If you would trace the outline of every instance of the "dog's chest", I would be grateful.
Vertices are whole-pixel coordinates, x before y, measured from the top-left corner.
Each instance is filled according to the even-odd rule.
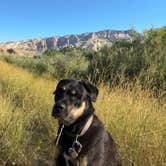
[[[87,156],[83,156],[85,157],[80,158],[80,166],[87,166],[88,164],[88,160]]]

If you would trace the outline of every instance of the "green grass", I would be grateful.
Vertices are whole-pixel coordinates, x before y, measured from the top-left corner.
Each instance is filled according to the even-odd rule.
[[[45,165],[49,165],[53,159],[54,150],[55,148],[53,144],[57,128],[57,121],[51,118],[51,113],[53,102],[53,98],[52,93],[58,81],[39,77],[22,69],[0,61],[0,165],[25,165],[30,166]],[[158,99],[151,97],[150,92],[142,91],[138,88],[130,89],[115,88],[111,89],[101,84],[99,86],[99,96],[96,103],[95,102],[96,113],[105,125],[106,129],[110,132],[117,143],[119,152],[124,166],[162,166],[166,165],[166,102],[161,103]]]

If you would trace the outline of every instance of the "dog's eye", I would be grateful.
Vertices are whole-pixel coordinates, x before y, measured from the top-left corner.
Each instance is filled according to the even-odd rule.
[[[75,96],[76,95],[76,91],[74,90],[72,90],[71,93],[71,95]]]
[[[66,87],[64,86],[62,86],[61,89],[62,91],[66,91]]]

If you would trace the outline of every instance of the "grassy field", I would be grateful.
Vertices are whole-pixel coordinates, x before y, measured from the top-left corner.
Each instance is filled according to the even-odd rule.
[[[57,121],[51,118],[51,113],[53,102],[53,98],[52,93],[57,83],[56,80],[47,79],[46,77],[42,78],[38,76],[4,62],[0,61],[0,165],[38,166],[50,165],[54,154],[54,146],[53,144],[57,128]],[[118,88],[110,89],[106,86],[99,84],[99,96],[96,103],[95,102],[96,113],[103,122],[106,128],[112,135],[118,145],[118,149],[124,166],[166,166],[166,102],[162,102],[150,96],[150,92],[142,91],[138,88],[132,89],[134,90]]]

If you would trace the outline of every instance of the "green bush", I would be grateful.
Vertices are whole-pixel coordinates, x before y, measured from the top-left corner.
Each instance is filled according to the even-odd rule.
[[[124,41],[124,40],[113,43],[112,47],[104,47],[96,53],[92,53],[90,60],[90,64],[88,68],[88,73],[91,80],[95,83],[104,82],[108,82],[112,85],[115,85],[132,83],[136,84],[140,86],[144,89],[144,88],[152,90],[155,94],[159,95],[165,92],[166,88],[166,46],[165,48],[166,40],[166,28],[162,28],[158,30],[152,29],[144,32],[143,37],[143,41],[137,38],[132,42]]]

